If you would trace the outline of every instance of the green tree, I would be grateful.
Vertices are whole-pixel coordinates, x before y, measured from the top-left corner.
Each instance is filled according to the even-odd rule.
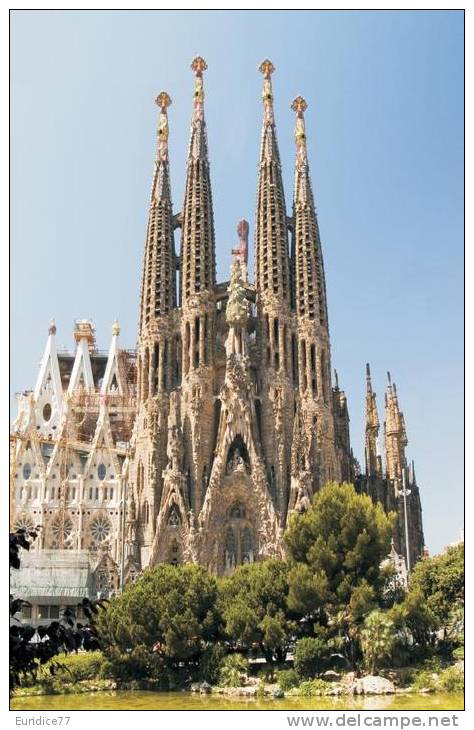
[[[320,638],[306,637],[297,641],[295,649],[294,660],[294,666],[296,671],[301,679],[310,679],[319,675],[323,670],[330,651],[326,642]]]
[[[289,641],[295,625],[288,613],[287,601],[288,595],[288,566],[284,561],[269,560],[261,562],[239,566],[231,576],[220,581],[218,605],[223,618],[225,634],[232,640],[237,649],[249,650],[255,644],[261,650],[268,662],[284,661]]]
[[[234,653],[226,656],[221,662],[219,676],[219,683],[221,686],[236,687],[244,685],[248,674],[249,664],[247,659],[239,653]]]
[[[299,569],[290,575],[290,592],[292,605],[297,606],[312,616],[321,604],[344,608],[349,604],[355,589],[360,586],[373,590],[373,596],[379,599],[386,578],[379,565],[389,552],[393,517],[386,514],[381,506],[373,503],[369,496],[357,494],[352,484],[329,483],[315,495],[312,506],[305,514],[292,516],[285,538],[290,557],[295,563],[308,566],[310,572]],[[301,575],[304,579],[303,589],[298,584]]]
[[[98,620],[102,641],[102,647],[108,659],[117,664],[124,662],[130,669],[129,673],[147,676],[184,667],[191,675],[198,670],[200,659],[218,635],[218,617],[216,609],[217,580],[200,566],[189,564],[182,566],[159,565],[146,571],[137,581],[126,586],[124,592],[112,600]]]
[[[439,555],[419,561],[416,565],[411,575],[409,585],[409,593],[418,592],[425,600],[428,607],[432,612],[440,627],[447,633],[450,624],[453,609],[464,606],[464,543],[451,547],[445,552]]]
[[[394,627],[393,623],[386,613],[376,610],[370,613],[365,619],[361,634],[361,646],[365,663],[369,671],[373,674],[380,665],[381,660],[390,658],[393,647],[395,642]]]

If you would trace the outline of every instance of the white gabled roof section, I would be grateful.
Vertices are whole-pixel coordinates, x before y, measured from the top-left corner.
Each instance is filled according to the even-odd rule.
[[[101,388],[101,395],[114,394],[118,394],[123,395],[123,389],[119,374],[118,357],[118,337],[120,333],[120,328],[118,323],[116,320],[112,327],[112,338],[105,372]]]
[[[59,411],[62,405],[62,400],[63,394],[58,360],[55,342],[56,327],[53,319],[49,325],[48,338],[43,356],[37,381],[34,392],[34,400],[38,401],[43,393],[48,389]]]
[[[76,388],[81,385],[87,390],[94,390],[94,384],[90,356],[87,338],[83,337],[79,341],[78,346],[68,389],[68,393],[73,393]]]
[[[91,471],[93,460],[99,455],[109,454],[111,464],[113,464],[116,476],[121,473],[120,465],[117,456],[110,423],[110,419],[107,406],[104,401],[100,407],[100,411],[95,432],[87,462],[84,471],[85,476]]]

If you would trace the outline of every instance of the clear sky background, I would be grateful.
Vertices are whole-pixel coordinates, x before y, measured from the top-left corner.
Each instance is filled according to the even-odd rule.
[[[51,316],[57,320],[57,344],[73,347],[73,319],[90,316],[96,323],[99,347],[108,348],[113,318],[120,319],[122,346],[135,347],[142,257],[155,146],[157,110],[153,99],[162,88],[170,93],[170,155],[175,213],[181,209],[193,90],[192,57],[203,54],[208,63],[205,85],[219,280],[227,279],[238,218],[248,218],[253,239],[260,126],[262,78],[256,68],[267,55],[278,69],[273,77],[276,116],[288,211],[291,207],[294,155],[292,98],[301,93],[309,103],[306,119],[310,160],[325,259],[333,362],[349,401],[353,450],[363,464],[365,362],[370,361],[382,420],[386,370],[392,371],[406,420],[409,441],[408,456],[414,458],[421,491],[426,544],[434,553],[459,536],[463,513],[463,13],[458,11],[13,11],[11,27],[11,392],[33,387]],[[253,277],[253,245],[249,267]]]

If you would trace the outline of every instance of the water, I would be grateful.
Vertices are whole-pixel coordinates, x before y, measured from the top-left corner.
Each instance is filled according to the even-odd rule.
[[[21,697],[12,700],[11,710],[63,711],[82,710],[288,710],[401,710],[426,710],[435,711],[462,710],[464,706],[463,694],[405,695],[393,695],[359,698],[352,697],[336,698],[325,697],[308,699],[295,697],[290,697],[279,700],[237,698],[218,695],[199,695],[175,692],[165,693],[138,691],[112,691],[86,694]]]

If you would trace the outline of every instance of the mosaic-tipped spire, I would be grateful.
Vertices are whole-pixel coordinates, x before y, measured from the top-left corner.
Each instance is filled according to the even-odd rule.
[[[379,474],[379,462],[377,452],[377,439],[380,425],[376,401],[376,395],[373,391],[370,370],[370,366],[367,362],[366,369],[366,416],[365,439],[365,454],[366,476],[373,476]]]
[[[304,113],[307,108],[307,103],[303,97],[299,96],[294,99],[291,107],[296,114],[295,136],[296,152],[293,206],[294,232],[292,256],[292,267],[294,275],[295,307],[299,317],[316,321],[327,329],[327,304],[324,268],[320,236],[309,171]]]
[[[275,69],[271,61],[265,59],[258,68],[264,77],[262,98],[263,104],[263,118],[259,170],[255,239],[256,261],[256,280],[257,290],[261,293],[268,292],[277,296],[281,302],[290,303],[290,281],[286,208],[274,116],[271,76]]]
[[[190,65],[195,75],[194,105],[188,154],[186,184],[182,218],[181,267],[182,304],[184,304],[197,293],[212,289],[215,283],[215,243],[212,198],[204,107],[204,96],[203,73],[208,67],[203,57],[196,57]]]
[[[171,97],[165,92],[161,92],[155,100],[160,110],[157,132],[157,143],[155,165],[152,185],[142,281],[140,332],[147,328],[155,319],[166,314],[176,306],[176,261],[175,256],[168,148],[168,140],[169,132],[167,110],[171,103]]]

